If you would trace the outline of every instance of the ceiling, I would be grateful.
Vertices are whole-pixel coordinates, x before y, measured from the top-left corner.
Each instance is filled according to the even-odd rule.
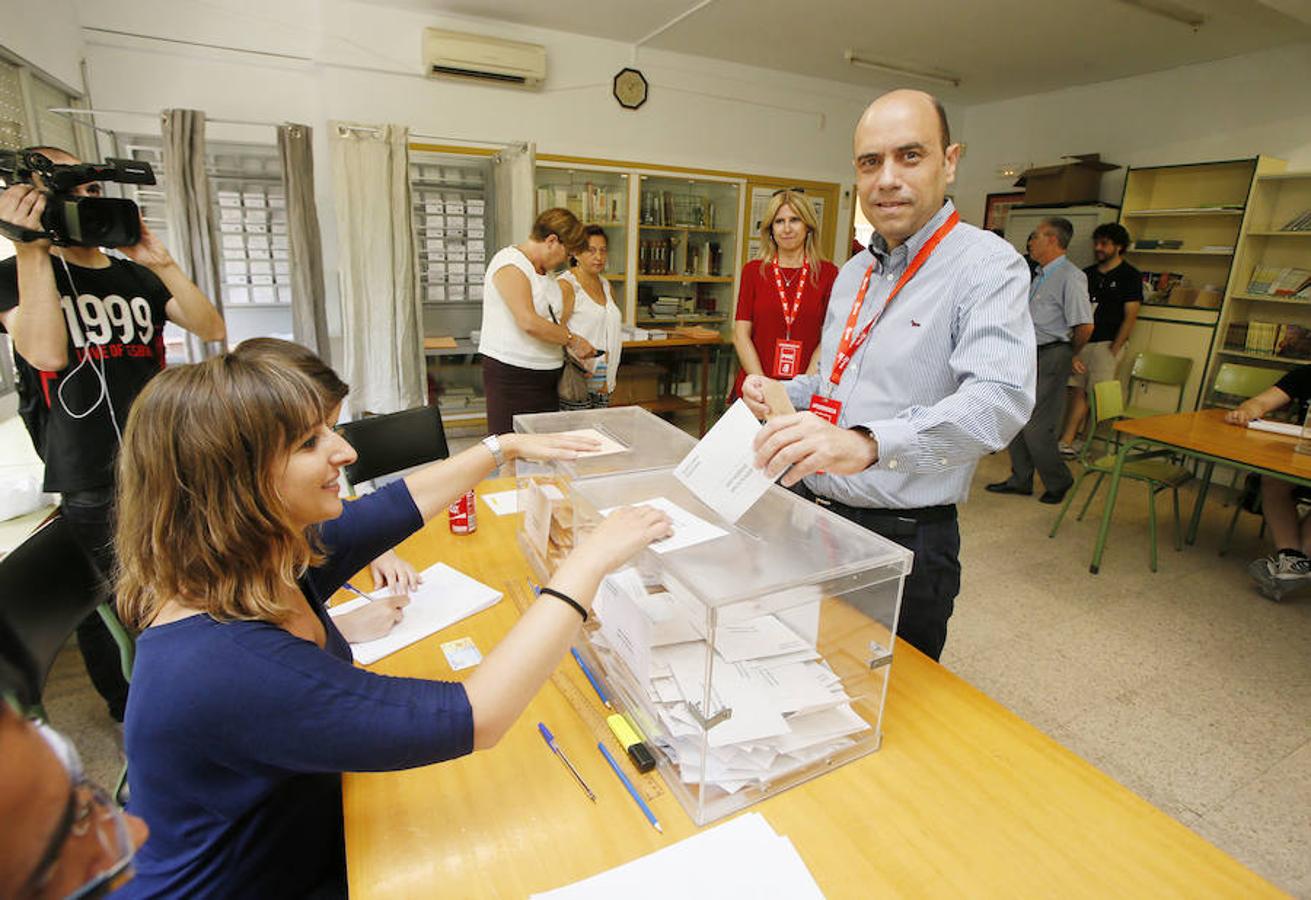
[[[875,0],[711,0],[642,45],[870,87],[888,86],[889,75],[848,65],[843,52],[851,49],[863,58],[960,76],[960,86],[951,87],[894,76],[894,81],[935,91],[948,103],[977,103],[1105,81],[1311,40],[1311,0],[1140,0],[1141,5],[1200,13],[1206,20],[1197,30],[1120,0],[917,0],[897,3]],[[379,5],[476,17],[636,44],[705,0],[362,0]]]

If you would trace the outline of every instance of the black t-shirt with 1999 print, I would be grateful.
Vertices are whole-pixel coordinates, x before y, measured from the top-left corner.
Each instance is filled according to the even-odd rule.
[[[60,258],[51,257],[68,336],[68,364],[59,372],[40,371],[15,352],[24,416],[46,464],[44,490],[64,492],[112,486],[119,443],[115,427],[124,428],[130,406],[144,386],[164,365],[163,331],[169,290],[148,268],[124,259],[110,258],[107,268],[86,268],[69,264],[67,274]],[[16,307],[19,301],[16,258],[0,261],[0,313]]]

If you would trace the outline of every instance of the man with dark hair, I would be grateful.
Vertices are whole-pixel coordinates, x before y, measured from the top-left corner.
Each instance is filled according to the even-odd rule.
[[[135,396],[164,365],[163,326],[170,320],[210,342],[226,336],[222,317],[199,289],[194,285],[143,221],[139,243],[119,249],[127,259],[111,258],[95,247],[53,247],[47,239],[15,243],[15,257],[0,262],[0,328],[11,335],[24,396],[24,417],[46,466],[44,490],[62,494],[61,510],[81,544],[108,578],[112,576],[111,515],[115,463],[121,430]],[[78,629],[78,644],[94,686],[106,701],[112,718],[122,721],[127,693],[116,644],[98,614],[91,614]],[[47,197],[32,185],[17,184],[0,193],[0,219],[39,233]],[[57,147],[32,148],[59,165],[79,160]],[[78,186],[73,193],[97,197],[102,187],[94,182]]]
[[[954,179],[961,146],[951,143],[940,103],[924,92],[897,89],[872,102],[856,125],[853,146],[859,204],[875,231],[870,243],[843,266],[835,282],[821,337],[818,374],[801,375],[783,385],[792,404],[805,412],[773,416],[756,439],[756,463],[788,487],[804,480],[804,494],[849,520],[912,549],[915,559],[904,585],[896,635],[935,660],[941,656],[960,583],[960,535],[956,505],[966,500],[978,459],[1006,445],[1031,414],[1034,390],[1033,327],[1026,302],[1027,269],[1016,251],[999,236],[962,223],[945,190]],[[764,375],[751,375],[743,382],[742,397],[760,418],[769,414]]]
[[[1077,456],[1075,441],[1089,410],[1086,392],[1091,385],[1116,379],[1123,352],[1137,319],[1143,298],[1142,273],[1123,259],[1123,254],[1130,244],[1130,235],[1124,227],[1116,223],[1105,223],[1096,227],[1092,235],[1095,264],[1084,269],[1094,313],[1093,331],[1088,343],[1074,360],[1068,411],[1060,441],[1060,451],[1067,459]]]
[[[1050,505],[1060,503],[1074,480],[1059,452],[1057,429],[1062,425],[1065,402],[1065,387],[1071,372],[1073,357],[1087,341],[1093,330],[1093,316],[1088,297],[1087,278],[1065,255],[1074,231],[1069,220],[1059,217],[1043,218],[1029,241],[1029,254],[1041,267],[1031,282],[1029,305],[1035,329],[1037,346],[1037,381],[1035,405],[1029,421],[1008,447],[1013,470],[1007,480],[987,485],[986,490],[996,493],[1032,495],[1034,470],[1041,476],[1045,490],[1039,500]]]

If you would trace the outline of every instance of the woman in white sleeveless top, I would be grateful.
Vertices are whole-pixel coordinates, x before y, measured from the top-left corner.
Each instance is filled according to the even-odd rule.
[[[517,414],[559,410],[557,390],[566,347],[578,359],[590,360],[595,351],[590,342],[550,319],[552,302],[559,297],[555,282],[547,273],[561,266],[571,254],[585,247],[582,223],[567,209],[553,208],[538,215],[528,240],[496,252],[486,268],[479,353],[483,356],[483,371],[489,435],[512,432],[512,417]]]
[[[576,254],[571,267],[558,281],[563,303],[562,323],[597,349],[598,356],[582,361],[589,371],[587,400],[578,403],[560,399],[561,409],[582,409],[607,407],[613,390],[622,347],[622,314],[612,295],[609,283],[603,276],[608,260],[608,240],[603,228],[590,224],[584,230],[588,246]]]

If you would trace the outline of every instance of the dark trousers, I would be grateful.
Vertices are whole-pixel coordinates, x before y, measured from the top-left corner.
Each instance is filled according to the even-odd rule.
[[[513,431],[513,415],[559,411],[558,384],[562,369],[539,370],[524,368],[506,364],[484,355],[482,364],[487,414],[488,434],[497,435]]]
[[[960,540],[958,521],[954,507],[938,507],[923,511],[878,510],[851,507],[821,498],[822,505],[863,527],[896,542],[914,553],[913,566],[904,583],[897,629],[898,636],[934,660],[939,660],[946,641],[948,621],[954,609],[954,601],[960,590],[961,565],[959,560]],[[803,487],[802,495],[814,499],[815,495]]]
[[[1063,492],[1071,486],[1073,478],[1059,451],[1059,434],[1063,425],[1066,401],[1066,387],[1070,376],[1073,352],[1069,343],[1046,344],[1038,349],[1035,405],[1030,420],[1008,446],[1012,469],[1009,481],[1013,486],[1023,489],[1032,489],[1035,469],[1041,478],[1046,491]]]
[[[111,578],[116,565],[112,539],[112,487],[64,493],[61,511],[79,545],[93,560],[104,577]],[[93,686],[106,702],[111,716],[117,721],[123,720],[128,693],[128,684],[122,673],[120,651],[111,633],[98,613],[91,613],[77,628],[78,645]]]

